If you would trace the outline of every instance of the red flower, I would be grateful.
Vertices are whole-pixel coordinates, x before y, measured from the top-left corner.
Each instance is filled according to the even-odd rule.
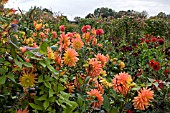
[[[150,60],[149,64],[152,68],[154,66],[154,62],[156,62],[152,59],[153,60]]]
[[[145,41],[147,44],[150,43],[151,40],[147,39],[149,40],[145,40]]]
[[[143,42],[145,42],[145,38],[143,38],[139,39]]]
[[[83,26],[81,30],[83,33],[88,32],[86,31],[91,29],[91,26],[90,25],[87,25]]]
[[[65,30],[65,29],[64,25],[62,25],[58,28],[60,28],[60,31],[64,32]]]
[[[96,35],[100,36],[100,35],[104,34],[104,33],[103,29],[100,29],[96,30]]]
[[[133,113],[131,109],[130,111],[129,109],[125,112],[128,113]]]
[[[159,62],[154,62],[153,67],[153,69],[157,71],[161,69],[161,66]]]
[[[161,39],[158,39],[158,43],[161,45],[165,44],[164,43],[164,41],[161,37]]]
[[[153,37],[151,38],[152,42],[156,42],[157,40],[157,38]]]
[[[167,69],[164,70],[164,74],[168,79],[168,76],[169,70]]]
[[[147,33],[145,37],[148,38],[149,38],[150,35],[148,34]]]

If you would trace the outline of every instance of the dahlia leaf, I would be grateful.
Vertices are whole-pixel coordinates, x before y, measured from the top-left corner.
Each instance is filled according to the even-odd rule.
[[[49,100],[45,100],[44,104],[43,102],[43,106],[46,110],[49,105]]]
[[[42,110],[44,109],[40,106],[33,103],[29,103],[29,105],[33,108],[37,110]]]
[[[40,53],[45,54],[47,53],[47,46],[48,46],[47,42],[43,42],[40,46]]]
[[[14,80],[14,76],[12,72],[9,72],[7,76],[7,77],[15,83],[16,83],[15,78]]]
[[[104,109],[109,112],[110,108],[110,103],[109,99],[107,95],[102,96],[104,97],[103,106],[104,104]]]
[[[6,80],[6,75],[4,75],[0,77],[0,84],[5,84]]]

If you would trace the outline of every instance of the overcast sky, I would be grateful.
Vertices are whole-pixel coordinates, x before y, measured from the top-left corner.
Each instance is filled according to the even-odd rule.
[[[16,8],[18,7],[23,10],[27,11],[32,6],[42,6],[42,8],[46,8],[50,9],[54,12],[58,12],[59,11],[63,13],[65,15],[71,20],[76,16],[84,17],[89,13],[93,13],[94,10],[99,7],[106,7],[111,8],[116,11],[125,10],[125,11],[130,10],[140,11],[140,12],[144,10],[148,12],[149,14],[149,16],[157,15],[160,11],[167,13],[165,14],[170,14],[170,0],[9,0],[9,1],[5,6],[5,7],[18,9]]]

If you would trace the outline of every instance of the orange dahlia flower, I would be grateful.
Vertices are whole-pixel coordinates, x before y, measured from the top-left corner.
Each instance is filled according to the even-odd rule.
[[[43,24],[42,23],[36,24],[38,23],[34,21],[34,26],[36,30],[40,30],[42,28]]]
[[[115,76],[112,80],[113,85],[113,89],[117,92],[120,93],[125,96],[128,92],[130,89],[130,85],[132,81],[132,80],[131,76],[127,73],[120,73],[116,75]]]
[[[86,92],[88,93],[90,97],[89,98],[90,100],[94,99],[94,102],[93,100],[91,104],[94,109],[97,108],[99,108],[102,104],[104,99],[103,98],[101,93],[96,89],[91,89],[91,91],[90,92]]]
[[[68,37],[63,33],[62,32],[60,39],[60,44],[61,48],[67,49],[70,44],[70,40],[69,37]]]
[[[82,42],[81,38],[74,38],[76,39],[72,39],[72,47],[77,50],[79,50],[83,47],[84,43]]]
[[[97,58],[92,58],[91,60],[90,58],[89,64],[89,68],[87,69],[88,73],[88,75],[92,77],[99,76],[100,72],[101,72],[102,68],[101,64],[98,62]]]
[[[101,64],[103,68],[104,67],[106,62],[107,62],[107,57],[100,53],[99,52],[96,56],[96,57],[100,62],[101,60]]]
[[[71,66],[75,66],[76,62],[80,59],[77,58],[78,54],[74,49],[70,48],[68,48],[64,54],[64,64],[65,64],[71,67]]]
[[[34,72],[28,73],[29,72],[26,73],[24,72],[23,76],[22,76],[19,78],[20,82],[19,84],[24,88],[27,88],[35,86],[36,80],[35,82],[36,77],[35,79],[36,75],[34,74],[32,73]]]
[[[28,107],[27,107],[23,110],[20,109],[15,112],[17,113],[29,113]]]
[[[141,88],[139,92],[138,90],[138,96],[136,97],[134,97],[133,104],[135,108],[135,109],[144,110],[149,107],[150,104],[148,103],[152,101],[150,100],[153,100],[153,97],[154,93],[155,92],[151,91],[150,87],[149,89],[145,88],[142,89]]]
[[[90,35],[90,32],[86,32],[88,33],[83,33],[83,38],[84,38],[86,43],[90,42],[92,38]]]

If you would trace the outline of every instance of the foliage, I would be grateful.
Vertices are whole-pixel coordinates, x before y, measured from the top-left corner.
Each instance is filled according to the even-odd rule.
[[[50,11],[41,9],[36,7],[25,13],[17,14],[14,9],[5,9],[0,16],[0,79],[0,112],[30,112],[71,113],[102,113],[106,112],[111,113],[138,112],[151,112],[168,112],[170,107],[170,78],[169,74],[170,70],[169,45],[169,21],[160,19],[158,18],[154,20],[137,18],[132,16],[124,16],[119,19],[114,19],[110,18],[104,19],[100,18],[84,19],[80,19],[78,24],[71,24],[61,17],[54,17]],[[145,109],[135,107],[134,97],[136,97],[140,104],[146,107]],[[141,103],[140,99],[144,99],[145,103]],[[47,14],[52,16],[50,18],[46,18]]]

